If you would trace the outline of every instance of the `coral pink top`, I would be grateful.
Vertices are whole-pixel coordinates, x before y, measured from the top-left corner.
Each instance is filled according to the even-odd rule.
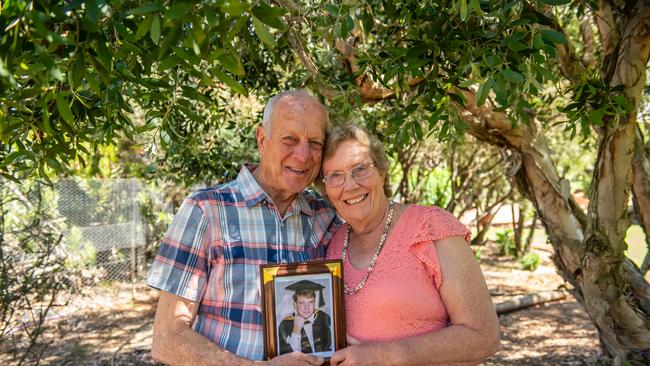
[[[405,210],[389,235],[372,272],[363,288],[355,294],[345,296],[346,321],[347,334],[361,341],[390,341],[423,334],[445,327],[450,323],[447,311],[438,291],[443,280],[441,276],[439,263],[434,241],[453,236],[462,236],[468,241],[471,233],[454,217],[446,211],[437,207],[427,207],[410,205]],[[339,259],[341,255],[346,229],[344,224],[336,233],[328,248],[327,259]],[[356,270],[347,259],[344,268],[344,280],[349,288],[356,288],[368,269]]]

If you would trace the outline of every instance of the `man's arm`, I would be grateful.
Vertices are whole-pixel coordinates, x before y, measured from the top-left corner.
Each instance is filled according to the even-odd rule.
[[[475,365],[496,352],[499,346],[499,321],[491,301],[488,289],[479,267],[474,258],[469,245],[460,237],[450,237],[435,242],[441,270],[442,282],[439,292],[449,314],[451,325],[445,328],[422,335],[393,342],[369,342],[350,346],[337,352],[332,356],[331,365],[339,365],[346,366],[372,364],[423,365]]]
[[[218,346],[192,329],[191,325],[198,310],[198,303],[177,296],[161,290],[154,322],[152,350],[152,357],[157,361],[170,365],[190,365],[194,366],[211,365],[251,365],[255,362],[237,356]],[[265,363],[269,365],[314,366],[320,365],[325,361],[321,358],[299,352],[291,352],[277,357]]]
[[[251,361],[239,357],[221,348],[193,330],[191,327],[193,320],[197,313],[199,304],[194,302],[161,290],[154,322],[152,349],[152,357],[156,360],[171,365],[191,365],[195,366],[206,365],[251,365]]]

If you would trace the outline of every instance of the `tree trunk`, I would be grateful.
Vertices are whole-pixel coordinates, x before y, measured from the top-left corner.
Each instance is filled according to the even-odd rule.
[[[646,245],[648,250],[641,266],[641,272],[645,275],[650,267],[650,162],[646,153],[645,146],[641,132],[637,127],[636,134],[633,162],[633,180],[632,189],[634,200],[634,208],[640,224],[644,231],[646,236]]]
[[[519,186],[533,202],[546,229],[555,251],[554,260],[562,276],[574,287],[573,292],[576,298],[584,307],[598,328],[604,350],[620,365],[626,360],[633,364],[648,364],[650,360],[650,287],[638,269],[625,256],[625,234],[628,226],[627,213],[629,194],[632,187],[632,159],[635,145],[636,113],[645,79],[645,71],[650,49],[650,34],[645,22],[650,16],[650,5],[638,1],[635,9],[627,9],[629,20],[622,27],[619,38],[614,34],[603,35],[606,43],[619,41],[612,54],[605,55],[610,67],[603,74],[609,76],[609,86],[625,85],[625,94],[633,106],[618,123],[608,123],[603,129],[592,183],[590,205],[586,217],[570,196],[568,188],[559,178],[553,165],[548,158],[550,152],[534,124],[512,128],[503,114],[494,112],[488,108],[475,108],[473,93],[467,93],[471,115],[465,114],[471,124],[471,134],[486,141],[497,141],[521,154],[522,168],[517,175]]]
[[[477,217],[476,221],[477,229],[477,234],[471,241],[471,245],[481,246],[485,244],[486,241],[485,236],[491,227],[494,216],[490,210],[486,211],[479,216],[478,214],[479,210],[478,206],[476,206]]]
[[[538,217],[537,212],[534,212],[534,214],[530,228],[530,230],[527,237],[524,249],[524,254],[529,253],[532,245],[532,241],[534,237],[536,227],[537,223],[537,219]]]

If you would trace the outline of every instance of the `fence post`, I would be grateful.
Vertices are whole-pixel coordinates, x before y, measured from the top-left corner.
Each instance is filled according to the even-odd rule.
[[[132,301],[136,296],[136,292],[135,290],[137,273],[136,250],[136,238],[138,234],[138,228],[137,211],[139,204],[138,204],[136,188],[137,189],[136,181],[133,177],[130,180],[131,193],[131,197],[133,197],[132,212],[132,221],[134,230],[132,230],[131,241],[131,289]]]

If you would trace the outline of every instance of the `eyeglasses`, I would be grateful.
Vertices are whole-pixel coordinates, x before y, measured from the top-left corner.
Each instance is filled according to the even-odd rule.
[[[377,167],[375,163],[367,164],[358,165],[351,169],[350,176],[357,182],[369,177],[372,173],[373,167]],[[336,171],[323,178],[323,182],[327,187],[335,188],[343,185],[345,182],[347,174],[342,171]]]

